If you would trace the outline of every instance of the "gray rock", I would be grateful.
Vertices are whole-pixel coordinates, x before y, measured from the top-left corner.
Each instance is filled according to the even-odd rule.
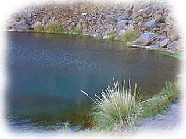
[[[126,29],[128,24],[128,20],[122,20],[116,23],[116,28],[120,28],[118,29],[122,30]]]
[[[160,47],[157,45],[148,45],[150,46],[146,46],[143,48],[148,49],[155,49]]]
[[[176,48],[181,46],[180,42],[178,41],[170,41],[169,43],[168,41],[167,48],[167,49],[171,50],[176,49]]]
[[[112,23],[116,23],[117,21],[118,20],[113,17],[115,16],[110,15],[108,15],[106,16],[107,22]]]
[[[10,28],[12,29],[8,29],[7,31],[14,32],[18,31],[14,28]]]
[[[137,39],[132,42],[132,45],[141,46],[139,45],[143,46],[147,46],[150,45],[153,41],[159,38],[160,38],[160,36],[154,33],[148,32],[143,33],[138,39]]]
[[[6,23],[6,29],[8,30],[12,30],[15,26],[17,23],[15,20],[13,20]]]
[[[124,14],[117,16],[117,20],[119,21],[123,20],[127,20],[129,16],[127,13],[124,13]]]
[[[134,17],[132,18],[136,18],[143,15],[141,14],[143,13],[138,12],[137,10],[136,12],[134,12],[132,16]]]
[[[131,13],[134,7],[133,5],[130,5],[126,7],[125,12],[130,13]]]
[[[29,30],[29,26],[28,25],[25,21],[26,20],[22,19],[16,24],[15,29],[17,31],[25,31]]]
[[[91,36],[96,37],[97,37],[101,35],[100,33],[95,33]]]
[[[44,25],[45,26],[49,20],[51,18],[48,16],[44,16],[42,20],[42,25]]]
[[[152,29],[152,28],[156,28],[158,26],[158,22],[157,19],[153,19],[149,21],[144,24],[145,27]]]
[[[162,48],[166,48],[169,41],[169,39],[165,39],[162,41],[160,41],[160,47]]]
[[[122,36],[125,32],[127,30],[120,30],[117,36],[118,37]]]
[[[170,41],[174,41],[178,40],[179,36],[178,38],[178,34],[174,33],[173,33],[171,34],[170,35]]]
[[[32,13],[28,13],[27,18],[28,22],[31,22],[32,20]]]

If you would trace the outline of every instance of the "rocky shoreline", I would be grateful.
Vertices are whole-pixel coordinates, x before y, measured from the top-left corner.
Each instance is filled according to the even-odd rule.
[[[65,3],[53,3],[41,5],[32,5],[16,12],[11,17],[7,22],[7,26],[6,27],[7,31],[26,31],[33,30],[36,26],[40,25],[44,27],[51,22],[58,23],[63,31],[70,33],[74,33],[78,27],[83,35],[89,35],[95,37],[100,37],[103,39],[108,39],[110,33],[114,34],[113,40],[117,41],[117,38],[122,36],[128,29],[133,29],[137,35],[137,39],[134,40],[127,44],[131,47],[134,47],[152,49],[160,49],[171,52],[179,52],[183,51],[183,47],[181,44],[181,37],[176,26],[176,23],[173,18],[171,12],[171,7],[165,3],[151,2],[139,2],[134,3],[118,3],[114,4],[108,3],[83,2]]]

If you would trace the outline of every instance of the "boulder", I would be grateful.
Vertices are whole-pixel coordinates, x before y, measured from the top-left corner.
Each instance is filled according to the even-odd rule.
[[[153,19],[149,21],[144,24],[145,27],[152,29],[152,28],[156,28],[158,25],[158,20],[157,19]]]
[[[128,22],[128,20],[122,20],[116,23],[116,28],[120,28],[118,29],[123,30],[126,28],[127,28]]]
[[[166,48],[169,41],[169,39],[165,39],[162,41],[160,41],[160,47],[162,48]]]
[[[151,44],[152,44],[152,42],[159,38],[160,38],[160,36],[154,33],[148,32],[146,31],[145,33],[141,34],[141,36],[137,39],[132,42],[132,46],[133,45],[141,46],[139,45],[143,46],[147,46]]]
[[[95,33],[91,36],[96,37],[97,37],[101,35],[100,33]]]
[[[6,23],[6,28],[7,30],[11,30],[14,29],[15,25],[16,25],[16,21],[10,21]]]
[[[22,19],[16,24],[15,29],[17,31],[25,31],[29,30],[29,25],[24,21],[26,20]]]
[[[114,23],[114,25],[117,21],[117,19],[113,18],[115,17],[111,15],[107,15],[106,18],[108,23]]]
[[[171,34],[170,35],[170,41],[174,41],[178,40],[179,36],[178,38],[178,34],[173,33]]]
[[[167,48],[169,50],[174,50],[179,47],[181,47],[181,45],[179,41],[170,41],[169,43],[168,41]]]
[[[27,18],[28,22],[31,22],[32,20],[32,16],[33,18],[32,13],[28,13]]]
[[[127,15],[129,14],[124,13],[126,14],[119,15],[117,18],[118,21],[125,20],[127,20],[129,16]]]

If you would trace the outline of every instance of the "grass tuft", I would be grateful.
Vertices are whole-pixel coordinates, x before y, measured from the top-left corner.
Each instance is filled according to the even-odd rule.
[[[105,92],[101,92],[101,96],[99,96],[95,95],[94,104],[92,110],[93,110],[92,115],[93,124],[93,128],[97,130],[104,130],[102,129],[111,130],[116,130],[114,129],[120,130],[124,129],[130,126],[133,126],[136,118],[140,115],[141,107],[137,102],[136,104],[136,94],[137,84],[135,84],[134,94],[132,92],[129,80],[129,84],[130,88],[129,89],[125,89],[125,80],[122,88],[120,91],[120,86],[118,82],[114,83],[114,87],[110,88],[109,85]]]

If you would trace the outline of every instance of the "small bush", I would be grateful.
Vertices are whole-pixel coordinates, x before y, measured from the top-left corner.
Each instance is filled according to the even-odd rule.
[[[62,30],[59,24],[54,22],[49,22],[44,29],[45,32],[48,33],[61,33],[62,31]]]
[[[44,28],[41,24],[37,24],[34,28],[34,32],[44,32]]]
[[[133,29],[132,27],[128,29],[122,34],[122,35],[120,39],[121,42],[125,43],[125,45],[130,45],[130,43],[136,39],[137,39],[137,35]]]

